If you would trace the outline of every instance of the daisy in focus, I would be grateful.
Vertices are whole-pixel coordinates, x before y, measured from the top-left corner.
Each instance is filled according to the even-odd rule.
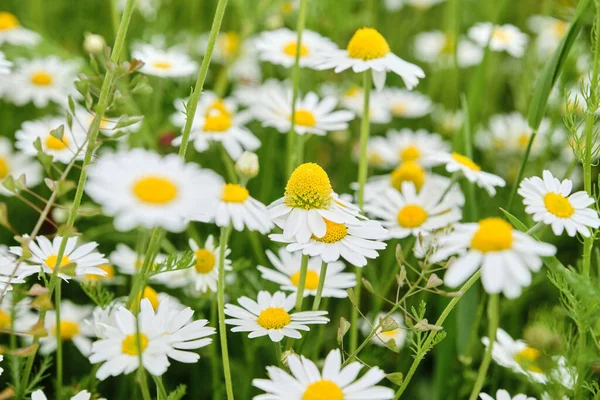
[[[78,244],[78,237],[69,237],[67,241],[66,245],[57,276],[68,282],[68,280],[74,276],[83,276],[92,274],[104,276],[107,272],[97,267],[109,261],[103,255],[95,250],[99,243],[93,242]],[[22,278],[33,275],[38,274],[41,270],[47,274],[52,274],[57,263],[60,244],[62,240],[62,236],[55,236],[52,241],[43,236],[36,237],[34,241],[29,239],[29,236],[25,235],[23,237],[31,253],[30,258],[26,260],[28,264],[21,264],[19,268],[20,273],[18,278]],[[21,246],[14,246],[9,248],[10,253],[20,257],[24,254]]]
[[[284,248],[280,248],[277,255],[269,250],[266,251],[267,257],[276,270],[259,265],[257,268],[261,273],[262,278],[276,283],[281,285],[281,290],[297,293],[298,285],[299,285],[302,256],[300,252],[290,253]],[[356,277],[354,273],[344,273],[345,266],[343,262],[333,262],[328,264],[322,293],[322,297],[327,297],[344,298],[348,297],[346,289],[356,286]],[[303,295],[304,297],[316,295],[322,271],[322,261],[320,258],[312,257],[309,258]]]
[[[342,368],[342,359],[340,351],[336,349],[329,352],[325,360],[322,372],[319,372],[316,364],[304,357],[294,354],[289,356],[287,360],[290,373],[273,366],[267,367],[268,379],[254,379],[251,384],[266,393],[253,398],[256,400],[266,398],[274,400],[307,399],[359,399],[382,400],[392,399],[395,393],[392,389],[376,385],[385,378],[385,373],[377,367],[371,368],[365,375],[357,379],[359,373],[363,366],[361,363],[355,361]]]
[[[308,325],[328,323],[327,311],[309,311],[289,313],[295,306],[296,294],[287,295],[279,290],[272,295],[266,291],[259,291],[256,301],[244,296],[238,299],[239,306],[231,304],[225,304],[225,314],[233,318],[224,320],[228,325],[234,325],[231,332],[250,332],[248,338],[254,338],[268,335],[273,342],[279,342],[285,337],[300,339],[302,334],[298,331],[310,331]]]
[[[338,73],[350,68],[357,73],[372,69],[372,78],[377,91],[384,88],[387,72],[391,71],[400,76],[409,90],[418,84],[420,78],[424,78],[425,74],[421,68],[404,60],[392,53],[389,45],[385,38],[376,30],[372,28],[361,28],[356,31],[345,49],[332,50],[320,54],[320,60],[316,64],[315,68],[320,70],[331,69]]]
[[[141,60],[144,64],[139,72],[149,75],[165,78],[176,78],[187,77],[195,74],[198,69],[198,64],[194,61],[184,52],[180,49],[174,47],[167,49],[161,49],[149,44],[143,44],[135,47],[132,53],[132,57],[136,59]]]
[[[523,287],[530,286],[532,279],[532,272],[537,272],[541,269],[542,263],[541,257],[551,256],[556,253],[556,249],[553,245],[537,241],[525,233],[516,230],[507,222],[497,217],[490,217],[475,223],[456,224],[453,231],[446,236],[439,239],[439,246],[435,254],[430,258],[430,262],[435,263],[446,259],[453,254],[460,255],[449,266],[444,278],[444,283],[451,288],[457,287],[470,278],[481,267],[481,279],[484,289],[491,294],[503,293],[508,298],[516,298],[520,296]]]
[[[537,400],[533,397],[530,397],[525,394],[518,394],[513,397],[509,394],[509,392],[503,389],[499,389],[496,393],[496,397],[495,398],[483,392],[479,394],[480,400]]]
[[[27,187],[31,188],[39,184],[42,179],[42,170],[41,165],[23,152],[17,152],[12,149],[11,141],[7,138],[1,136],[0,141],[0,182],[10,176],[15,180],[24,174]],[[15,195],[3,186],[0,186],[0,194],[7,196]]]
[[[60,336],[57,340],[67,341],[71,341],[84,356],[89,356],[91,349],[91,342],[90,337],[94,337],[94,331],[87,325],[82,322],[91,315],[93,307],[77,305],[67,300],[62,300],[60,308]],[[51,310],[46,313],[44,324],[48,336],[40,338],[40,352],[43,354],[48,354],[56,351],[57,333],[56,312]]]
[[[468,34],[469,38],[479,45],[480,47],[485,48],[489,44],[490,50],[498,52],[504,51],[514,57],[519,58],[524,55],[528,40],[528,36],[519,30],[516,26],[508,24],[502,25],[495,25],[490,22],[485,22],[477,24],[469,29]]]
[[[388,97],[393,116],[399,118],[420,118],[430,113],[432,109],[432,102],[427,96],[417,92],[412,92],[405,89],[395,88],[386,88],[383,92]]]
[[[525,211],[532,216],[534,222],[542,222],[547,225],[551,225],[554,235],[561,235],[565,230],[571,238],[578,233],[587,238],[593,233],[590,229],[597,229],[600,225],[600,219],[596,210],[590,207],[595,204],[595,199],[591,197],[584,191],[572,192],[573,182],[568,179],[561,181],[553,176],[550,171],[544,169],[543,178],[537,177],[526,178],[521,182],[518,192],[523,198],[523,202],[526,207]]]
[[[211,292],[216,293],[217,289],[218,273],[218,268],[220,256],[220,245],[216,245],[213,236],[209,235],[201,248],[193,239],[189,239],[189,245],[195,256],[195,263],[193,267],[186,269],[187,281],[192,282],[191,284],[197,292],[204,293]],[[226,248],[224,264],[225,271],[232,271],[232,261],[228,257],[231,252],[231,248]]]
[[[460,172],[467,180],[486,190],[490,196],[494,196],[497,193],[495,187],[504,187],[506,183],[501,177],[481,170],[481,167],[468,157],[455,152],[449,153],[445,153],[439,152],[430,157],[430,160],[445,164],[447,172],[452,173]]]
[[[27,47],[36,45],[40,40],[40,35],[21,26],[19,19],[12,13],[5,11],[0,11],[0,45],[5,44],[9,44],[17,46],[27,46]]]
[[[418,60],[432,64],[438,65],[444,68],[450,68],[454,63],[454,55],[456,51],[456,60],[459,67],[466,68],[480,64],[483,58],[483,52],[482,48],[466,38],[459,38],[458,42],[451,36],[441,31],[431,31],[429,32],[422,32],[416,35],[415,40],[415,56]]]
[[[238,184],[226,183],[221,180],[218,187],[214,189],[218,191],[220,195],[215,208],[216,210],[214,220],[217,226],[222,227],[226,227],[232,225],[235,230],[242,231],[246,228],[251,231],[257,231],[263,234],[267,233],[273,228],[273,224],[270,220],[266,206],[251,196],[247,188]]]

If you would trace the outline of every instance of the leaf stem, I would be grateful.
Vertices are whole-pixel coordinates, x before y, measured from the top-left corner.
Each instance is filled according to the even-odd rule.
[[[302,304],[303,302],[305,285],[308,266],[309,256],[302,254],[300,274],[298,285],[296,297],[295,311],[299,313],[302,309]]]
[[[322,261],[321,268],[319,274],[319,281],[316,295],[313,303],[313,307],[312,310],[315,311],[319,310],[322,294],[326,278],[327,269],[328,265],[326,262]]]

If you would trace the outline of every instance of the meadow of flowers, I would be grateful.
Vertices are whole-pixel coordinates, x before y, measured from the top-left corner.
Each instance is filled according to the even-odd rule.
[[[600,0],[124,0],[2,0],[0,10],[0,399],[130,399],[382,400],[395,399],[458,400],[600,399],[600,267],[598,185],[600,82]]]

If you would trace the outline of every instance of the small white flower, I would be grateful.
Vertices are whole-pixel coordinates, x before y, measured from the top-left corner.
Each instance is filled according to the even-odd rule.
[[[246,228],[251,231],[258,231],[263,234],[267,233],[273,228],[273,224],[270,220],[266,206],[257,200],[250,196],[248,189],[238,184],[227,183],[221,182],[220,197],[216,206],[216,211],[214,220],[217,226],[224,227],[231,225],[238,231],[242,231]]]
[[[390,342],[394,342],[396,350],[403,348],[407,337],[407,329],[404,323],[404,317],[399,313],[394,313],[389,317],[397,324],[396,328],[383,331],[384,327],[379,327],[371,340],[371,342],[378,346],[385,346]],[[377,314],[371,325],[365,321],[362,331],[366,336],[370,333],[374,327],[380,324],[380,321],[386,317],[387,313],[382,312]]]
[[[540,56],[545,57],[551,55],[558,46],[563,38],[566,34],[569,28],[569,22],[558,19],[550,16],[535,15],[528,18],[528,26],[530,30],[534,32],[537,36],[535,43]]]
[[[504,51],[514,57],[519,58],[524,55],[528,39],[527,35],[522,32],[518,28],[513,25],[508,24],[502,25],[493,25],[490,21],[477,24],[469,29],[468,36],[481,47],[484,48],[489,43],[490,50],[499,52]]]
[[[388,143],[391,151],[395,156],[392,163],[395,166],[408,162],[415,162],[425,167],[431,167],[441,163],[435,158],[435,153],[448,151],[450,148],[449,144],[443,141],[440,135],[421,129],[415,131],[406,128],[399,130],[389,130],[387,134]]]
[[[139,273],[143,265],[144,261],[143,255],[138,257],[137,253],[125,244],[120,243],[117,244],[115,249],[109,256],[110,262],[116,266],[120,273],[127,275],[135,275]],[[154,260],[155,265],[162,263],[166,260],[167,256],[161,253],[158,253]]]
[[[386,88],[382,92],[387,96],[393,116],[401,118],[420,118],[430,113],[432,109],[432,101],[425,95],[418,92],[412,92],[405,89],[395,88]]]
[[[65,341],[70,340],[85,357],[89,356],[91,349],[91,342],[90,337],[94,337],[94,333],[89,325],[83,323],[84,319],[88,318],[92,312],[92,306],[83,306],[75,304],[67,300],[62,300],[60,308],[61,315],[60,320],[60,336],[59,340]],[[48,354],[56,351],[57,341],[56,332],[57,328],[56,319],[56,312],[51,310],[46,313],[44,324],[49,336],[40,338],[40,352],[43,354]]]
[[[18,46],[35,46],[40,40],[40,35],[21,26],[17,17],[13,14],[6,11],[0,11],[0,45],[5,43]]]
[[[71,400],[90,400],[91,398],[91,393],[86,390],[78,392],[78,393],[74,396],[69,399]],[[31,400],[47,400],[47,398],[43,391],[41,389],[35,391],[31,393]]]
[[[509,394],[509,392],[503,389],[499,389],[496,393],[495,399],[492,396],[482,392],[479,396],[481,400],[536,400],[534,397],[530,397],[525,394],[518,394],[513,397]]]
[[[483,58],[483,49],[469,40],[460,37],[457,43],[455,39],[440,31],[420,32],[415,38],[415,55],[417,59],[432,64],[438,64],[444,68],[450,68],[454,63],[454,54],[456,50],[456,55],[458,66],[465,68],[480,64]]]
[[[504,187],[506,183],[503,179],[496,175],[482,171],[480,166],[467,157],[458,153],[444,153],[440,152],[431,156],[430,159],[446,165],[446,170],[450,173],[460,172],[464,175],[466,179],[487,191],[491,197],[497,193],[495,187]]]
[[[5,55],[1,50],[0,52],[0,75],[5,75],[10,73],[11,68],[13,64],[11,62],[6,59]]]
[[[39,184],[42,179],[42,169],[40,164],[35,160],[23,152],[14,152],[10,140],[4,137],[0,137],[0,182],[10,176],[16,180],[22,175],[25,175],[26,183],[27,187],[31,188]],[[5,196],[15,195],[3,186],[0,186],[0,193]]]
[[[294,306],[297,295],[293,294],[286,296],[284,292],[276,292],[272,295],[266,291],[259,291],[256,301],[244,296],[239,298],[238,302],[242,307],[231,304],[225,304],[225,314],[233,318],[224,320],[227,324],[234,325],[231,332],[250,332],[249,339],[268,335],[273,342],[279,342],[285,337],[300,339],[301,335],[299,331],[309,331],[308,325],[315,324],[325,324],[330,321],[326,316],[328,311],[310,311],[290,313]]]
[[[596,210],[590,207],[596,201],[584,191],[572,193],[573,182],[568,179],[561,181],[553,176],[550,171],[544,170],[543,178],[537,177],[526,178],[521,182],[518,192],[523,198],[523,202],[526,207],[525,211],[533,216],[535,222],[542,222],[547,225],[551,225],[555,235],[561,235],[565,229],[567,234],[572,237],[579,233],[586,238],[591,235],[590,228],[597,229],[600,225],[600,219]]]
[[[213,58],[216,63],[226,64],[232,61],[246,44],[247,43],[241,43],[240,33],[233,31],[226,32],[219,32],[212,55],[211,62]],[[196,44],[196,49],[200,55],[204,56],[208,45],[209,38],[209,34],[207,33],[201,35]]]
[[[103,52],[105,48],[106,44],[104,37],[98,34],[89,33],[89,32],[84,35],[83,49],[90,54],[99,54]]]
[[[369,105],[369,119],[371,123],[380,124],[384,124],[389,123],[392,119],[391,103],[389,100],[388,96],[381,92],[375,92],[370,94]],[[350,110],[360,117],[363,117],[364,105],[364,92],[362,88],[356,87],[352,87],[341,94],[340,103],[341,106]]]
[[[142,44],[135,47],[132,53],[132,57],[145,62],[139,72],[149,75],[165,78],[178,78],[191,76],[198,70],[198,64],[194,61],[183,51],[175,47],[164,50],[149,44]]]

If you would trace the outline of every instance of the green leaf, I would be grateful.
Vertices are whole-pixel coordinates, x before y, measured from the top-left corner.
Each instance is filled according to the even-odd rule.
[[[350,322],[348,322],[344,317],[340,317],[340,322],[337,333],[337,341],[340,346],[342,342],[344,337],[350,328],[351,326]]]
[[[115,130],[129,126],[130,126],[143,120],[144,116],[134,116],[130,117],[126,115],[122,115],[118,120],[114,128]]]
[[[64,125],[61,124],[60,126],[50,131],[50,135],[55,138],[61,141],[63,140],[64,132]]]
[[[82,283],[81,286],[82,289],[91,300],[98,306],[102,308],[106,307],[110,304],[114,297],[114,293],[99,283],[91,282],[89,283]]]
[[[12,193],[17,193],[16,185],[14,181],[14,178],[10,175],[9,175],[3,180],[2,185],[2,186]]]
[[[186,385],[182,384],[169,394],[167,399],[170,400],[179,400],[183,399],[186,394]]]
[[[400,372],[394,372],[396,373],[391,373],[386,375],[386,378],[396,385],[398,386],[402,385],[404,378],[403,374]]]

